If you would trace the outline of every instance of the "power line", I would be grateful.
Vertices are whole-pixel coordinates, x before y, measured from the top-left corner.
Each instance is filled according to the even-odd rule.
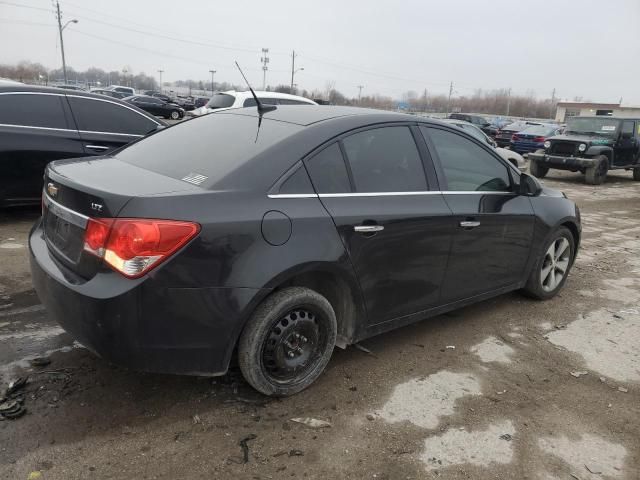
[[[40,7],[38,7],[10,2],[4,1],[0,1],[0,4],[22,8],[37,10],[49,12],[51,12],[51,9]]]
[[[12,19],[0,18],[0,23],[19,24],[38,26],[50,27],[50,28],[54,27],[54,25],[46,23],[28,21],[26,20]]]

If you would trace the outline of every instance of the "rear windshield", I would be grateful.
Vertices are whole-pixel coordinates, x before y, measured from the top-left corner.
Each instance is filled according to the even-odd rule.
[[[225,188],[224,178],[241,169],[249,160],[302,128],[297,125],[264,119],[258,132],[258,118],[254,116],[221,113],[214,113],[181,123],[156,133],[121,150],[116,156],[120,160],[157,173],[198,185],[204,188]],[[273,172],[277,177],[281,172]]]
[[[220,93],[214,95],[209,101],[206,106],[212,109],[222,108],[226,108],[230,107],[234,104],[235,98],[234,96],[227,94]]]
[[[534,126],[530,126],[521,131],[520,133],[524,134],[542,136],[549,136],[553,134],[557,129],[557,127],[551,127],[539,125]]]

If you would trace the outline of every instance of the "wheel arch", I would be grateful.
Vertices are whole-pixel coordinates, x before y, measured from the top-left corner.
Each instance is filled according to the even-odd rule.
[[[327,263],[319,264],[315,263],[289,270],[273,279],[268,286],[272,292],[294,286],[305,287],[315,291],[325,297],[333,307],[335,313],[338,326],[337,345],[342,348],[354,342],[366,318],[366,311],[358,282],[354,275],[346,269]]]
[[[585,153],[585,155],[591,157],[595,157],[601,155],[605,155],[609,161],[610,166],[613,160],[613,149],[608,146],[595,146],[590,146]]]

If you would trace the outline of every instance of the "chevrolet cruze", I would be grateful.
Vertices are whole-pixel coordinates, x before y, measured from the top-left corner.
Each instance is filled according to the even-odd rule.
[[[451,125],[407,115],[344,107],[281,106],[270,112],[242,109],[211,114],[167,128],[105,157],[55,161],[46,170],[42,217],[30,234],[31,267],[36,290],[51,316],[83,344],[105,359],[140,370],[195,375],[223,375],[234,354],[248,383],[266,395],[289,395],[303,390],[322,373],[336,345],[343,348],[371,336],[513,290],[521,290],[537,299],[551,299],[564,285],[577,252],[581,233],[579,208],[562,193],[542,187],[536,179],[518,171],[489,146]]]

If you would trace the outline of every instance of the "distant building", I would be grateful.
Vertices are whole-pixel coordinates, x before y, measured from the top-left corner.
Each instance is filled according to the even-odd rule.
[[[555,120],[564,123],[569,117],[578,116],[598,116],[633,117],[640,117],[640,106],[623,106],[620,104],[577,102],[558,102],[556,112]]]

